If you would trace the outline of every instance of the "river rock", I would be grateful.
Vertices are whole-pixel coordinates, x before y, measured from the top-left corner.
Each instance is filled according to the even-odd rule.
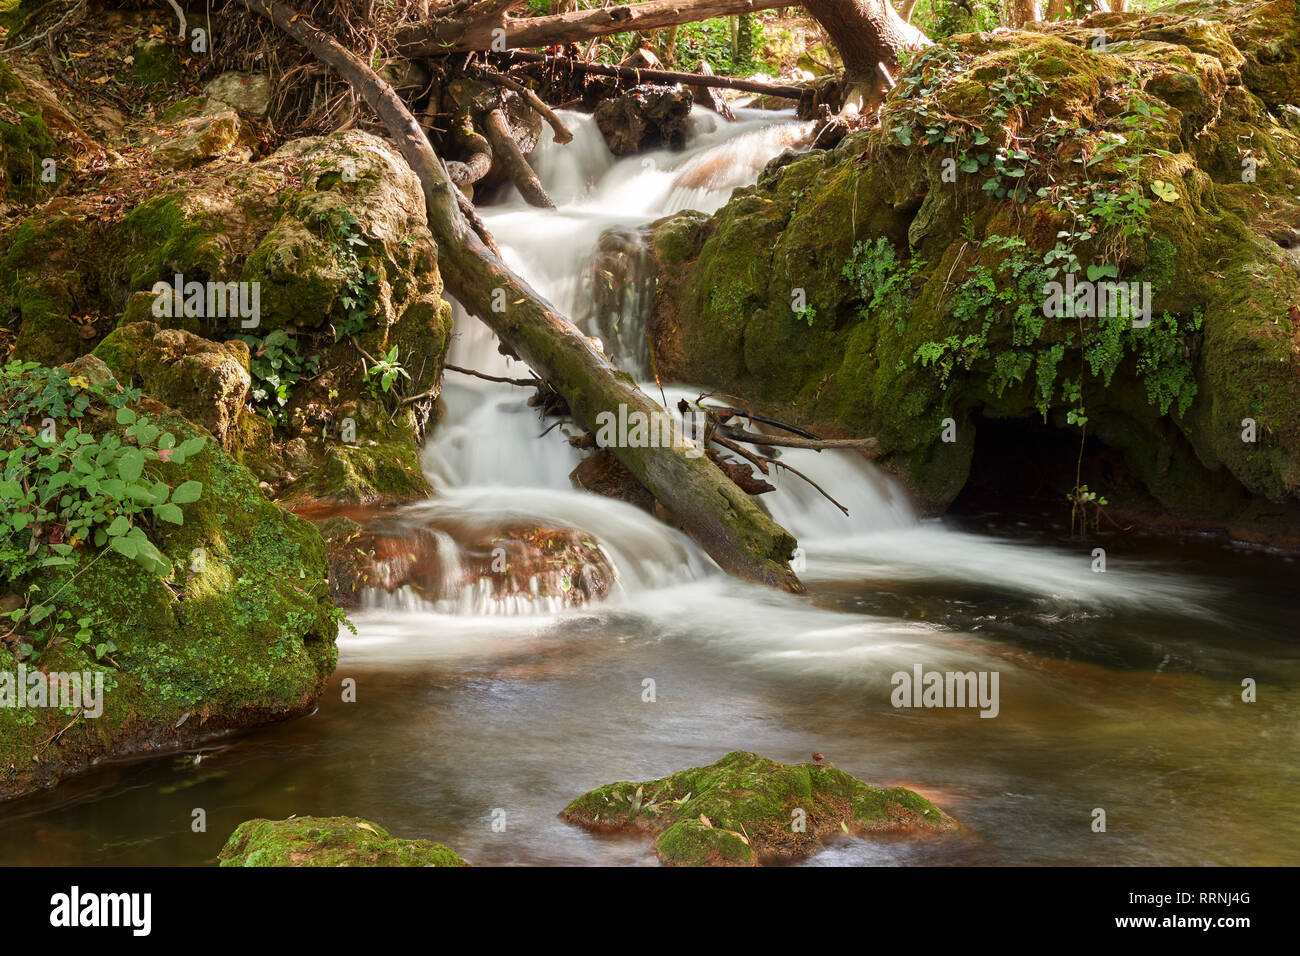
[[[833,149],[784,158],[708,220],[684,214],[652,229],[659,275],[652,335],[661,376],[745,397],[768,413],[820,434],[877,437],[884,451],[877,463],[900,478],[925,512],[942,512],[966,486],[979,446],[1007,422],[1075,436],[1066,482],[1051,489],[1063,502],[1075,481],[1078,434],[1062,384],[1083,370],[1088,438],[1118,452],[1141,494],[1130,501],[1252,539],[1295,540],[1300,534],[1300,272],[1291,251],[1300,221],[1300,138],[1272,118],[1279,105],[1300,99],[1300,20],[1294,0],[1229,7],[1187,3],[1176,13],[1104,14],[1076,23],[1035,24],[1033,31],[948,37],[920,58],[945,61],[942,82],[924,83],[924,95],[889,98],[878,129],[854,132]],[[1064,246],[1079,257],[1076,279],[1088,281],[1087,268],[1108,266],[1150,293],[1151,323],[1145,330],[1086,320],[1084,357],[1078,324],[1045,317],[1046,258]],[[1011,63],[1024,65],[1041,91],[1028,98],[1016,145],[1030,157],[1015,171],[1029,177],[1023,204],[1016,202],[1014,176],[994,177],[993,154],[1009,144],[993,87]],[[1063,182],[1079,190],[1089,178],[1134,198],[1125,233],[1096,212],[1095,233],[1070,239],[1071,213],[1053,198]],[[1055,135],[1051,117],[1090,117],[1089,130],[1125,130],[1101,168],[1074,161],[1100,133]],[[1047,440],[1027,438],[1017,468],[1035,474],[1052,473]],[[955,141],[929,143],[924,117],[961,117]],[[1100,29],[1107,37],[1103,55],[1087,46]],[[1089,483],[1094,492],[1105,478],[1100,458]],[[970,166],[944,162],[963,151]],[[1100,493],[1121,492],[1124,486],[1106,482]]]
[[[613,153],[619,156],[636,154],[644,149],[662,148],[682,149],[689,135],[689,117],[693,100],[688,91],[658,86],[642,86],[632,91],[601,102],[594,112],[596,123]]]
[[[659,860],[670,865],[746,866],[797,859],[821,850],[827,837],[842,833],[864,836],[885,832],[939,832],[956,829],[956,822],[918,794],[901,787],[885,789],[869,785],[828,764],[813,762],[789,765],[737,750],[706,767],[694,767],[654,781],[611,783],[576,798],[561,814],[565,820],[595,831],[635,831],[652,837]]]
[[[219,854],[220,866],[229,867],[466,867],[468,863],[446,846],[426,840],[407,840],[393,837],[384,827],[363,819],[352,817],[316,817],[308,816],[282,820],[255,819],[240,824]]]
[[[58,707],[0,705],[0,800],[46,787],[105,759],[133,757],[192,745],[215,736],[304,713],[314,705],[336,663],[336,611],[329,599],[324,545],[314,528],[265,499],[255,477],[177,412],[147,397],[128,405],[141,422],[175,437],[169,451],[149,463],[150,478],[174,488],[193,481],[176,515],[142,525],[168,567],[167,571],[148,570],[118,551],[67,536],[62,525],[50,519],[16,539],[48,547],[71,545],[67,564],[33,568],[11,555],[0,560],[0,581],[15,592],[49,596],[57,611],[44,620],[23,623],[0,639],[0,694],[7,679],[11,694],[20,668],[52,675],[83,674],[90,685],[100,681],[102,714],[77,717],[92,701],[68,714]],[[34,423],[53,417],[60,437],[75,427],[99,440],[108,435],[128,442],[126,416],[107,401],[118,389],[103,363],[92,356],[65,370],[9,368],[4,377],[4,409],[33,401],[26,383],[40,385],[47,404],[31,409]],[[0,450],[19,448],[19,429],[0,433]],[[177,450],[187,443],[202,446],[182,456]]]

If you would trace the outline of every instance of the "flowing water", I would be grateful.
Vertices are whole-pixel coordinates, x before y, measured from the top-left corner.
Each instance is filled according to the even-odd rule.
[[[899,489],[863,460],[843,453],[790,452],[786,460],[834,493],[849,518],[799,480],[780,476],[764,504],[800,541],[805,596],[777,593],[728,579],[686,538],[630,505],[573,490],[568,476],[581,455],[524,403],[528,390],[448,374],[444,417],[424,456],[437,497],[400,511],[400,521],[433,533],[442,577],[422,593],[373,594],[354,619],[360,634],[340,636],[340,666],[315,714],[193,753],[105,768],[0,809],[0,863],[149,864],[210,862],[234,826],[247,818],[347,814],[374,819],[400,835],[445,841],[475,864],[654,864],[648,841],[589,834],[556,819],[568,799],[607,781],[657,777],[740,748],[795,762],[818,750],[843,769],[878,784],[906,784],[931,797],[966,826],[958,836],[839,840],[806,865],[1030,863],[1300,864],[1300,769],[1297,563],[1289,556],[1195,540],[1174,544],[1133,533],[1102,537],[1109,566],[1093,573],[1093,546],[1068,539],[1059,513],[920,521]],[[635,374],[646,374],[640,343],[644,290],[629,282],[615,308],[592,309],[593,255],[611,244],[635,261],[637,227],[684,207],[713,211],[804,131],[789,117],[749,113],[732,126],[701,113],[688,151],[614,160],[588,117],[567,115],[578,138],[563,148],[546,141],[533,159],[559,210],[539,212],[511,199],[483,213],[511,264]],[[567,609],[538,590],[503,600],[462,573],[472,543],[515,521],[576,531],[597,541],[619,576],[602,601]],[[997,672],[1001,694],[995,719],[968,708],[906,709],[891,706],[891,674],[924,670]],[[459,312],[453,363],[519,378],[528,370],[501,357],[487,328]],[[341,702],[342,679],[357,680],[357,702]],[[1242,679],[1257,681],[1258,702],[1242,702]],[[193,809],[206,810],[207,832],[191,832]],[[1093,832],[1094,809],[1106,810],[1107,832]]]

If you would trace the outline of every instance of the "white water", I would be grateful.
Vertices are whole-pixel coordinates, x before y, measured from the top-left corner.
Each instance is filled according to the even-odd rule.
[[[446,415],[426,449],[425,464],[437,498],[407,512],[418,523],[490,526],[510,519],[581,531],[597,540],[618,571],[618,584],[606,602],[610,613],[619,609],[653,616],[672,606],[697,620],[718,618],[699,632],[717,640],[720,630],[738,636],[759,629],[779,644],[795,640],[835,655],[846,640],[858,648],[899,645],[895,625],[872,626],[812,607],[806,599],[770,594],[727,580],[688,538],[628,504],[574,490],[569,475],[583,456],[566,441],[575,427],[554,425],[525,403],[532,390],[447,373],[443,393]],[[956,532],[935,521],[920,521],[900,486],[852,453],[787,450],[782,458],[829,490],[849,511],[848,517],[802,480],[783,471],[769,477],[778,489],[760,499],[776,520],[800,539],[799,573],[808,582],[966,582],[1033,599],[1054,610],[1141,608],[1176,613],[1193,609],[1196,584],[1143,567],[1128,566],[1122,574],[1094,574],[1088,554]],[[800,141],[807,127],[781,114],[751,113],[732,125],[697,110],[694,139],[682,153],[663,151],[618,160],[610,153],[590,116],[565,113],[576,139],[565,147],[554,144],[548,130],[532,161],[558,210],[529,208],[516,194],[481,213],[511,266],[569,316],[583,312],[582,275],[604,230],[629,232],[684,207],[715,212],[737,187],[752,182],[768,160]],[[559,609],[547,600],[495,602],[480,581],[431,605],[403,595],[370,599],[393,640],[400,642],[410,611],[472,616],[515,614],[553,616]],[[493,333],[458,307],[450,363],[495,375],[527,378],[528,368],[499,354]],[[442,620],[437,630],[465,636],[465,653],[482,651],[480,628]],[[635,312],[622,317],[628,342],[641,339],[643,317]],[[676,385],[666,389],[669,406],[702,390]],[[644,372],[635,354],[611,355],[633,374]],[[908,646],[917,641],[915,626],[905,625]],[[646,394],[658,396],[654,382],[645,382]],[[453,545],[447,540],[448,560],[457,561]]]

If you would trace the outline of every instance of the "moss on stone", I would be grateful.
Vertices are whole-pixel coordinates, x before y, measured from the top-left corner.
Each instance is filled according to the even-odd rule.
[[[202,483],[201,498],[184,506],[183,525],[159,524],[150,537],[172,564],[173,572],[161,578],[117,553],[81,546],[74,566],[44,570],[31,581],[45,595],[56,595],[55,609],[91,619],[94,642],[117,645],[101,662],[72,641],[48,641],[38,663],[47,672],[98,671],[106,676],[103,716],[72,721],[61,710],[0,708],[0,798],[51,784],[97,760],[175,747],[221,732],[297,715],[311,708],[336,664],[336,610],[329,599],[324,544],[312,525],[282,510],[262,496],[255,478],[210,440],[205,448],[182,464],[156,463],[156,477],[174,487],[188,480]],[[194,425],[157,402],[142,400],[135,409],[180,442],[202,434]],[[110,410],[92,406],[94,413],[77,424],[95,434],[121,431]],[[0,666],[13,673],[16,663],[7,649],[0,648]]]
[[[787,766],[751,753],[734,751],[708,767],[691,768],[655,781],[611,783],[578,797],[563,810],[562,818],[590,829],[609,830],[633,829],[655,836],[655,850],[663,862],[675,865],[748,865],[807,856],[821,849],[826,838],[840,832],[862,835],[886,831],[942,831],[956,828],[954,820],[920,796],[904,788],[885,789],[871,786],[834,767],[810,762]]]
[[[455,852],[443,845],[425,840],[406,840],[394,837],[385,829],[366,820],[350,817],[308,817],[277,821],[257,819],[240,824],[218,856],[222,867],[464,867],[469,865]]]
[[[656,224],[650,233],[663,274],[654,325],[661,374],[744,396],[760,409],[828,435],[875,436],[882,444],[879,463],[901,477],[926,511],[945,509],[966,484],[980,417],[1031,417],[1062,424],[1069,407],[1059,382],[1083,377],[1091,434],[1109,436],[1160,502],[1189,516],[1228,520],[1253,498],[1300,502],[1300,335],[1289,308],[1300,301],[1300,140],[1270,115],[1271,104],[1290,90],[1297,58],[1284,41],[1298,30],[1294,0],[1219,9],[1193,4],[1158,14],[1106,14],[1077,23],[1036,24],[1034,33],[953,36],[915,59],[883,106],[879,130],[850,135],[833,151],[781,157],[713,217],[679,216]],[[1050,252],[1070,220],[1050,194],[1015,203],[982,190],[988,167],[945,175],[958,162],[1011,144],[1008,124],[1041,163],[1053,163],[1051,183],[1122,182],[1150,202],[1147,230],[1074,244],[1081,271],[1097,263],[1118,266],[1123,281],[1151,281],[1154,327],[1167,312],[1179,329],[1146,355],[1169,353],[1160,369],[1143,363],[1144,340],[1136,334],[1113,343],[1095,319],[1081,330],[1092,351],[1085,361],[1072,323],[1050,321],[1025,342],[1016,328],[1018,308],[1041,312],[1043,300],[1014,287],[1014,274]],[[842,271],[862,249],[883,241],[892,247],[907,281],[904,315],[872,314],[870,289],[855,288]],[[972,341],[971,354],[942,378],[917,357],[927,344]],[[1113,127],[1128,133],[1109,154],[1075,164],[1086,138]],[[1164,399],[1181,374],[1192,379],[1195,395],[1185,409]],[[997,286],[988,303],[978,303],[980,275]],[[1241,441],[1244,419],[1256,421],[1258,442]],[[945,418],[956,424],[956,441],[943,441]],[[1051,117],[1070,117],[1069,130],[1057,133]],[[1176,480],[1171,462],[1185,463],[1186,482]],[[1106,32],[1105,50],[1091,49],[1098,30]],[[796,292],[810,308],[801,313],[791,304]],[[1174,198],[1155,198],[1156,182]],[[1023,241],[1017,251],[998,237]]]

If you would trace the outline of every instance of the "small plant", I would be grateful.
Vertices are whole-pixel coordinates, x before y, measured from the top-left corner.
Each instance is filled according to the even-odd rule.
[[[886,237],[879,237],[875,243],[859,242],[855,244],[852,255],[843,268],[842,275],[849,280],[854,292],[861,301],[863,319],[878,316],[892,322],[899,334],[904,330],[913,277],[924,267],[925,263],[915,258],[905,263],[900,260],[892,243]]]
[[[262,337],[242,334],[237,337],[249,345],[251,354],[250,373],[255,383],[252,392],[253,402],[273,424],[285,425],[284,408],[289,400],[293,387],[300,381],[316,374],[320,360],[319,355],[299,356],[297,339],[282,329],[277,329]]]
[[[364,378],[372,396],[377,399],[388,394],[401,379],[410,380],[410,376],[398,357],[398,347],[394,346],[388,353],[381,353],[381,358],[364,368]]]
[[[344,312],[344,322],[335,329],[336,342],[346,337],[354,337],[364,330],[370,307],[374,300],[374,285],[379,277],[370,268],[362,266],[357,249],[365,249],[367,244],[359,228],[358,221],[350,211],[344,210],[333,224],[325,214],[321,214],[320,223],[329,233],[337,261],[345,275],[344,288],[339,300]]]
[[[182,441],[128,406],[140,396],[139,391],[89,383],[66,372],[29,363],[9,363],[0,374],[0,420],[5,426],[0,448],[0,583],[25,593],[24,606],[5,613],[12,632],[23,627],[25,653],[30,654],[57,633],[68,633],[76,646],[91,646],[95,621],[82,617],[73,622],[71,612],[57,607],[58,592],[46,597],[32,578],[38,571],[77,564],[87,549],[121,554],[146,570],[164,577],[172,572],[172,564],[150,537],[159,524],[183,524],[183,506],[199,499],[204,488],[199,481],[185,481],[173,487],[159,474],[162,463],[181,464],[204,449],[207,439],[199,435]],[[88,425],[111,415],[123,432],[98,435]],[[97,660],[116,650],[109,641],[93,645]]]

